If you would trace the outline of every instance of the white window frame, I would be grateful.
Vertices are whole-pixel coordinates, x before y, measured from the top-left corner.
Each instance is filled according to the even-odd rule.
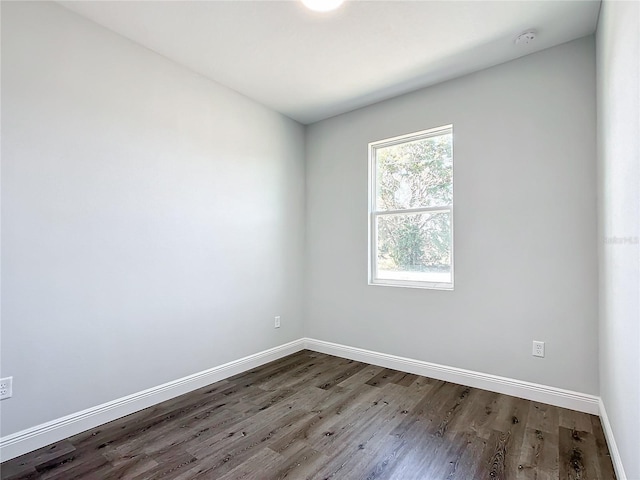
[[[450,133],[453,140],[453,124],[442,126],[369,143],[368,173],[369,177],[369,208],[368,223],[369,247],[368,252],[369,256],[368,267],[369,285],[376,285],[444,290],[454,290],[454,212],[453,203],[455,199],[455,191],[452,196],[452,204],[444,206],[378,211],[376,210],[377,192],[376,150],[382,148]],[[449,212],[451,224],[451,282],[432,282],[396,279],[382,279],[377,277],[377,217],[392,214],[416,214],[426,212]],[[452,190],[454,187],[454,175],[452,179]]]

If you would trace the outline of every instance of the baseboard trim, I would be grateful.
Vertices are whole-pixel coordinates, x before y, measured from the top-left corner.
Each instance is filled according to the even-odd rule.
[[[0,438],[0,461],[6,461],[24,454],[143,409],[305,349],[328,354],[473,387],[592,414],[600,415],[618,480],[626,480],[620,457],[606,413],[604,405],[599,397],[591,395],[489,374],[407,358],[309,338],[302,338],[291,342],[121,398]]]
[[[0,438],[0,461],[6,461],[58,441],[178,396],[278,359],[304,349],[304,339],[300,339],[221,365],[145,390],[103,404]]]
[[[464,369],[453,367],[372,351],[309,338],[304,338],[304,345],[306,349],[372,364],[397,370],[482,389],[583,412],[598,415],[600,411],[599,397],[591,395],[533,383]]]
[[[614,468],[617,480],[627,480],[627,477],[623,467],[622,461],[608,416],[602,399],[599,400],[599,414],[610,454]]]

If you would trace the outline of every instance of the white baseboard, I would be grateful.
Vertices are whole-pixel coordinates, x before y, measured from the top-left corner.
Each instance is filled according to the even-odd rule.
[[[410,373],[518,397],[596,415],[600,414],[599,397],[591,395],[533,383],[499,376],[416,360],[313,339],[305,338],[304,345],[307,349]]]
[[[615,469],[619,480],[626,480],[614,438],[601,400],[595,396],[498,376],[391,355],[308,338],[298,340],[267,350],[103,404],[0,438],[0,460],[5,461],[16,457],[108,422],[251,369],[299,351],[306,349],[464,385],[505,394],[601,416]]]
[[[103,424],[141,410],[186,393],[251,369],[304,349],[303,338],[295,341],[279,346],[191,375],[136,393],[76,413],[0,438],[0,461],[8,460]]]
[[[614,468],[617,480],[628,480],[625,472],[623,466],[619,451],[617,446],[611,425],[609,421],[603,401],[600,398],[599,405],[599,414],[601,421]]]

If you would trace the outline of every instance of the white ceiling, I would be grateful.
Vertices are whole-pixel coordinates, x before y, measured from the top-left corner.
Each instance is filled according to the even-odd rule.
[[[600,5],[599,1],[516,1],[348,1],[338,10],[324,14],[309,11],[297,1],[232,1],[60,1],[64,6],[164,56],[294,119],[307,124],[413,90],[475,71],[593,33],[595,29]],[[516,35],[533,28],[539,33],[537,39],[529,45],[514,45]]]

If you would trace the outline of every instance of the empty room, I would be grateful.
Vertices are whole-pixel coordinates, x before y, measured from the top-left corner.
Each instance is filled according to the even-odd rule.
[[[1,157],[0,480],[202,479],[640,480],[640,2],[635,0],[411,1],[325,0],[1,1]]]

